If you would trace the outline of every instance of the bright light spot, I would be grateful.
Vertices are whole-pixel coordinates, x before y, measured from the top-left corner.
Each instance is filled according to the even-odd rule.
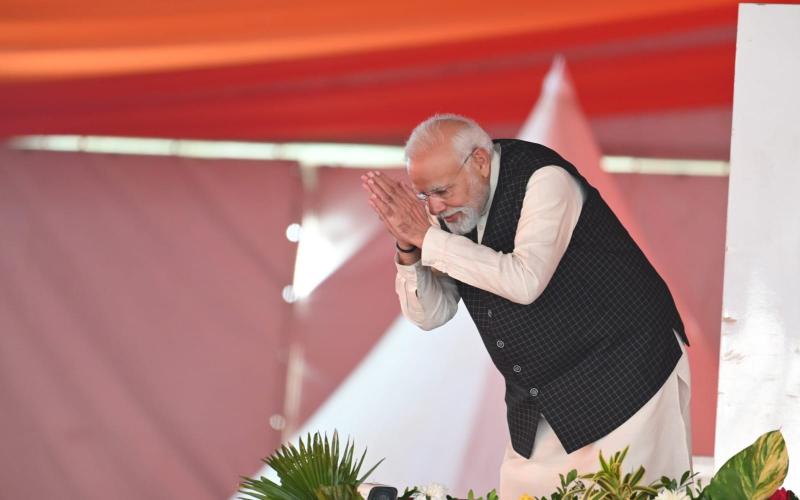
[[[331,265],[331,261],[341,252],[341,248],[336,248],[324,234],[320,226],[319,219],[313,215],[306,215],[303,219],[303,238],[299,245],[296,259],[294,277],[294,291],[297,301],[306,297],[339,265]]]
[[[93,153],[104,154],[129,154],[214,159],[266,160],[293,161],[309,167],[325,166],[330,167],[337,166],[353,168],[399,168],[405,164],[402,146],[326,143],[275,143],[232,141],[208,141],[161,138],[142,138],[99,136],[59,135],[30,135],[14,137],[8,140],[8,145],[15,149]],[[625,173],[683,175],[728,176],[730,167],[728,162],[690,159],[675,159],[604,156],[602,160],[602,169],[612,173]]]
[[[341,213],[331,212],[321,218],[313,214],[305,214],[302,223],[302,238],[298,246],[293,283],[296,301],[302,300],[307,297],[324,281],[352,256],[377,229],[377,224],[354,225],[352,219]]]
[[[283,288],[282,292],[282,296],[284,300],[288,303],[292,303],[296,301],[297,297],[295,293],[293,285],[288,285]]]
[[[713,176],[729,176],[729,163],[724,161],[647,158],[616,156],[604,156],[601,161],[602,169],[611,173],[629,173],[663,175],[690,175]]]
[[[287,227],[286,231],[286,235],[287,239],[291,242],[299,242],[302,234],[302,226],[297,223],[292,223]]]
[[[294,161],[307,166],[340,166],[354,168],[399,168],[405,164],[402,146],[361,144],[319,143],[277,143],[230,141],[210,141],[158,138],[143,138],[100,136],[57,135],[33,135],[15,137],[7,142],[14,149],[145,155],[216,159],[271,160]]]
[[[271,427],[275,430],[283,430],[286,424],[286,420],[284,416],[279,414],[275,414],[270,417],[269,422]]]

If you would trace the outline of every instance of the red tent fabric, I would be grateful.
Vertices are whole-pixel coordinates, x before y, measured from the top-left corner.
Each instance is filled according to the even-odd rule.
[[[727,158],[735,47],[736,2],[725,0],[633,2],[500,2],[489,9],[482,3],[450,0],[414,9],[414,5],[360,2],[293,4],[236,0],[222,4],[183,1],[143,6],[114,1],[97,5],[87,0],[63,6],[18,1],[6,2],[7,17],[0,19],[0,136],[37,133],[61,133],[289,141],[300,140],[400,143],[414,124],[436,110],[456,111],[476,118],[496,136],[513,136],[535,101],[530,91],[541,81],[554,54],[562,52],[570,63],[578,94],[605,153]],[[644,117],[669,118],[642,132],[635,125]],[[654,144],[653,135],[665,139]]]

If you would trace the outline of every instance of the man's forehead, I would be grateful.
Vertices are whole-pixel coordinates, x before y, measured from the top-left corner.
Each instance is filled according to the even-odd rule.
[[[431,149],[409,160],[408,165],[408,174],[414,184],[420,183],[425,184],[432,182],[441,177],[446,175],[452,171],[456,163],[456,158],[450,144],[444,144]]]

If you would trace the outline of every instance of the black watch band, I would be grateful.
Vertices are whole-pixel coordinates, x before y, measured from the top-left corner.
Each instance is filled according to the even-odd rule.
[[[396,247],[400,252],[407,253],[412,253],[417,250],[417,247],[415,246],[410,247],[412,248],[406,249],[399,246],[399,243],[396,242]]]

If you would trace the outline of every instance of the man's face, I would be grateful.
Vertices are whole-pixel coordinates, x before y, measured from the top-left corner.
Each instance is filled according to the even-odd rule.
[[[450,231],[456,234],[467,234],[476,226],[488,198],[489,191],[488,176],[488,166],[480,163],[487,161],[486,153],[482,150],[475,149],[465,158],[458,158],[453,151],[449,141],[408,161],[408,172],[415,192],[422,193],[426,196],[429,211],[443,221]]]

